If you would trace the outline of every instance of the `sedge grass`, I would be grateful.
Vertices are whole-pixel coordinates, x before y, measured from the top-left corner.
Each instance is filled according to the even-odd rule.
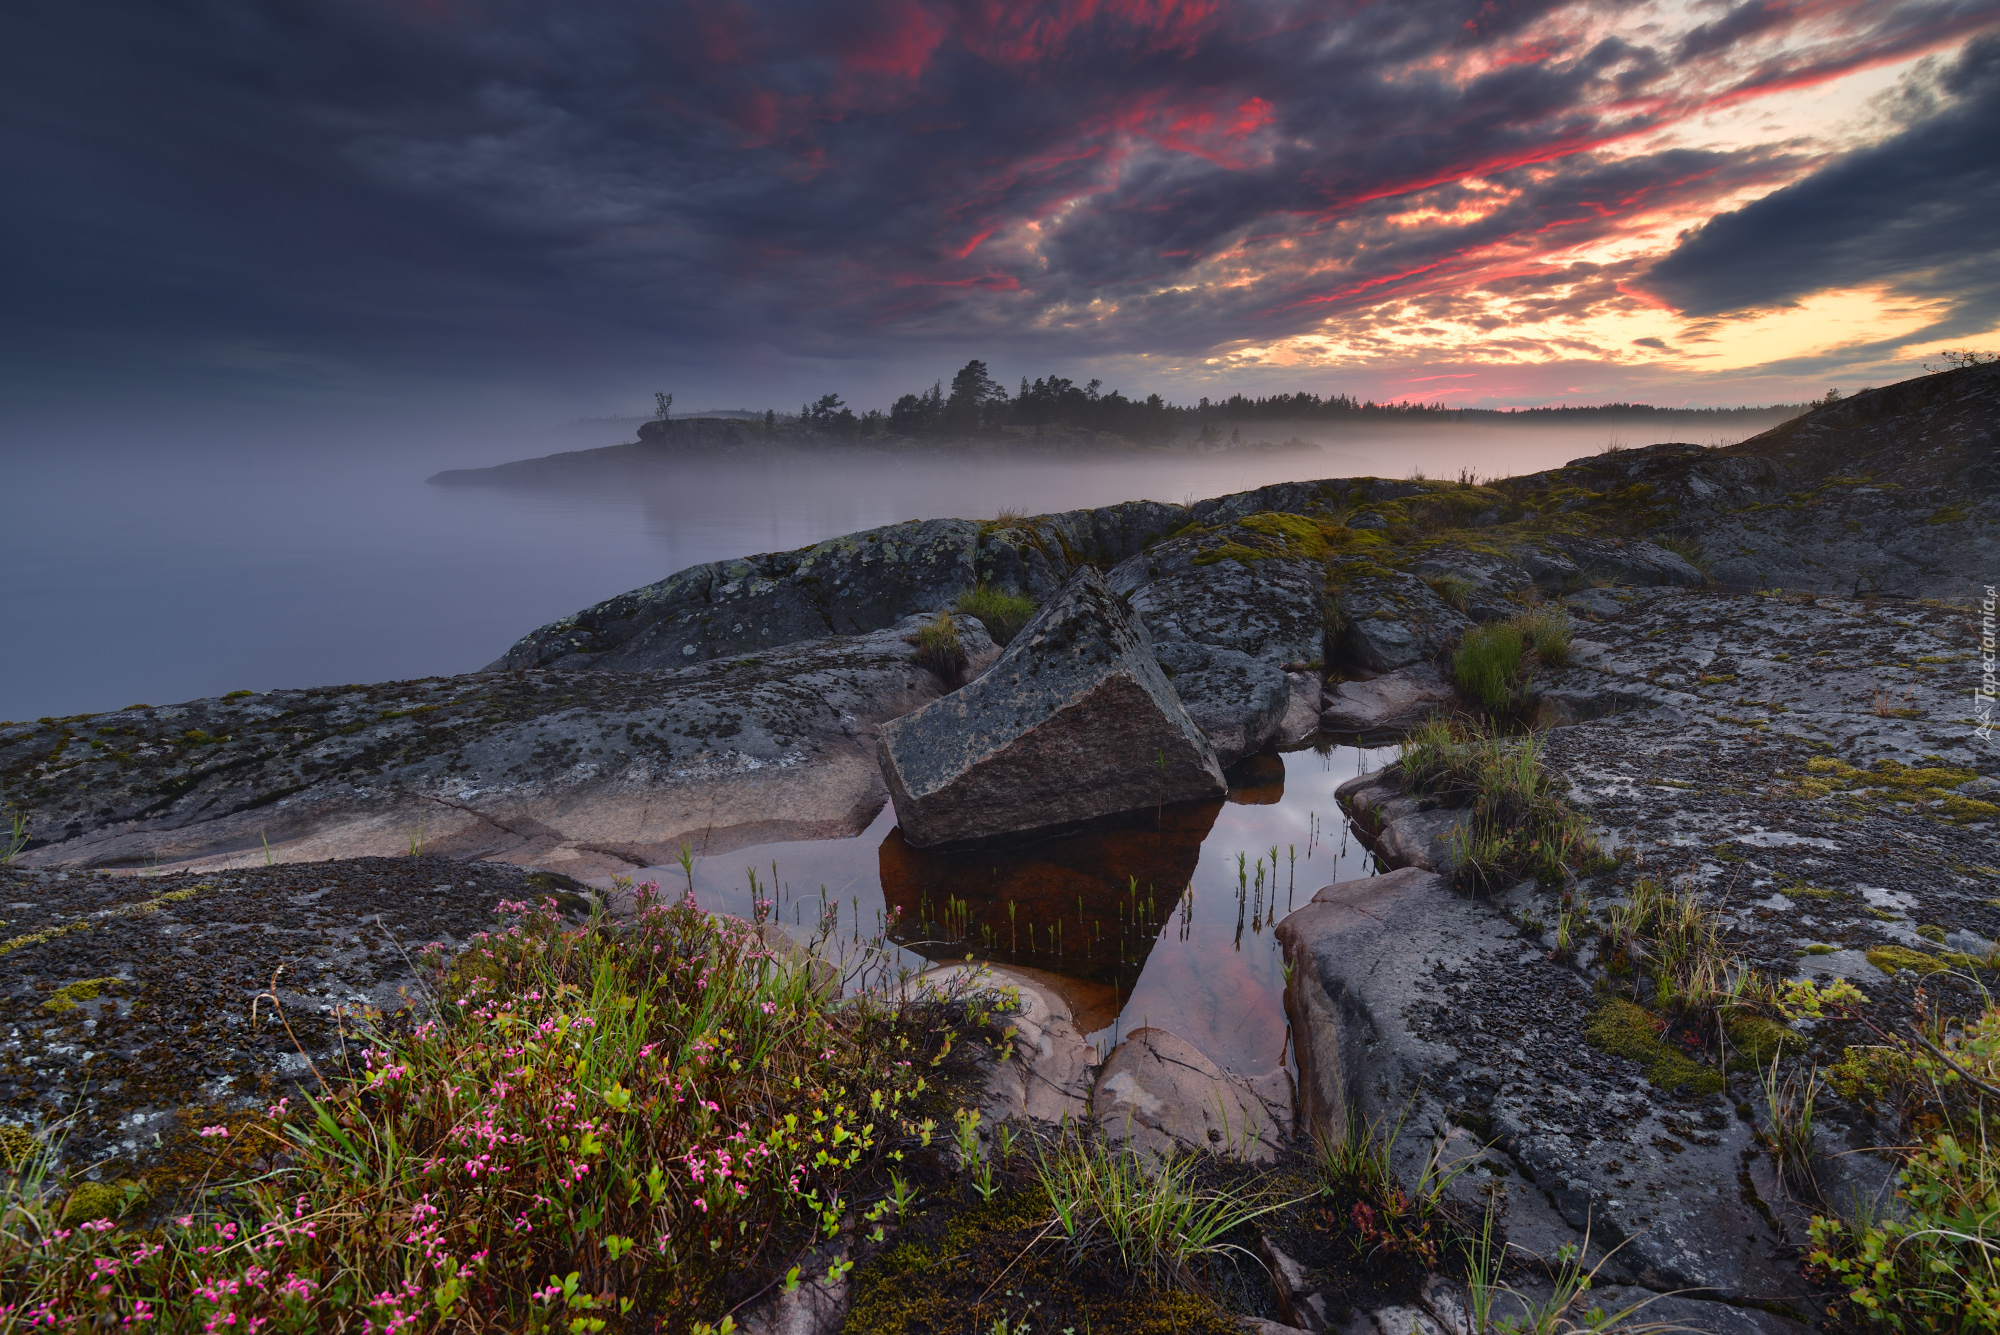
[[[1055,1228],[1075,1265],[1085,1264],[1096,1252],[1107,1252],[1117,1268],[1160,1289],[1197,1284],[1203,1264],[1231,1253],[1249,1255],[1243,1248],[1225,1240],[1238,1229],[1293,1202],[1204,1190],[1196,1183],[1199,1161],[1189,1154],[1153,1161],[1128,1146],[1115,1146],[1066,1128],[1052,1143],[1036,1145],[1036,1172],[1053,1210]]]

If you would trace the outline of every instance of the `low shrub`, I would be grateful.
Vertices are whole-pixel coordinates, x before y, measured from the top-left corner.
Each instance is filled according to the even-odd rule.
[[[1886,1035],[1880,1046],[1848,1049],[1829,1080],[1844,1096],[1868,1100],[1898,1119],[1907,1145],[1898,1173],[1897,1209],[1861,1212],[1856,1218],[1814,1217],[1809,1266],[1841,1292],[1856,1320],[1897,1332],[1983,1332],[2000,1328],[2000,1144],[1995,1144],[1993,1117],[2000,1108],[2000,1008],[1991,1006],[1956,1029],[1921,1016],[1915,1036]]]
[[[701,1331],[751,1296],[797,1280],[814,1246],[856,1213],[866,1222],[885,1213],[893,1164],[932,1136],[925,1109],[963,1013],[940,999],[899,1005],[866,993],[840,1000],[814,961],[753,925],[647,899],[633,924],[568,927],[553,910],[502,904],[522,917],[447,964],[435,949],[424,957],[436,1015],[396,1032],[363,1028],[363,1069],[338,1075],[322,1096],[203,1129],[216,1149],[215,1192],[151,1234],[118,1226],[107,1201],[89,1201],[104,1217],[63,1224],[53,1204],[81,1201],[17,1170],[0,1213],[0,1322],[185,1331],[620,1330]]]
[[[932,620],[924,624],[911,639],[914,649],[912,660],[947,683],[955,682],[966,666],[968,658],[951,613],[941,612]]]
[[[976,586],[961,593],[955,602],[955,611],[978,619],[996,644],[1006,646],[1035,614],[1038,605],[1030,595],[998,589],[981,580]]]

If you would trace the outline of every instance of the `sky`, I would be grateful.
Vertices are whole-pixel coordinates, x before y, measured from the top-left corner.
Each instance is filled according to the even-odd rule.
[[[9,410],[180,413],[242,405],[316,411],[471,405],[488,414],[643,411],[666,388],[681,408],[789,405],[831,390],[873,408],[982,357],[1005,383],[1052,372],[1170,398],[1302,390],[1489,407],[1557,402],[1772,403],[1907,378],[1944,347],[2000,347],[2000,12],[1995,0],[1586,0],[1297,0],[647,0],[13,0],[0,11],[0,397]]]

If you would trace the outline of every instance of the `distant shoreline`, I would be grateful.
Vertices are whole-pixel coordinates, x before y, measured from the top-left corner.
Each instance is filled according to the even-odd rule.
[[[1721,409],[1665,409],[1644,405],[1609,405],[1594,408],[1476,409],[1366,414],[1321,421],[1235,422],[1169,438],[1142,440],[1077,426],[1005,427],[965,435],[834,434],[800,423],[796,416],[767,421],[751,414],[678,418],[667,421],[633,418],[578,419],[612,425],[636,422],[638,441],[565,451],[483,467],[446,470],[425,479],[438,486],[540,484],[677,463],[805,461],[846,462],[899,459],[1029,459],[1049,462],[1160,459],[1247,459],[1322,453],[1321,443],[1299,435],[1336,436],[1353,429],[1434,430],[1467,427],[1633,426],[1662,430],[1680,427],[1762,429],[1800,415],[1799,406]]]

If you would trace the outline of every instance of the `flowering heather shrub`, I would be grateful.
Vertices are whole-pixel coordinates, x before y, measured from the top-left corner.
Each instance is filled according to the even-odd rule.
[[[804,959],[771,952],[755,926],[702,914],[690,900],[663,906],[651,885],[646,905],[630,927],[566,927],[553,910],[506,903],[519,925],[484,937],[454,962],[426,956],[439,1014],[400,1032],[372,1032],[363,1067],[316,1099],[200,1130],[218,1150],[218,1182],[207,1209],[148,1233],[103,1218],[66,1229],[35,1181],[18,1179],[0,1220],[0,1327],[224,1332],[699,1331],[739,1304],[801,1278],[795,1267],[857,1207],[877,1219],[898,1147],[931,1137],[914,1115],[952,1042],[945,1002],[892,1006],[865,996],[835,1003]]]

